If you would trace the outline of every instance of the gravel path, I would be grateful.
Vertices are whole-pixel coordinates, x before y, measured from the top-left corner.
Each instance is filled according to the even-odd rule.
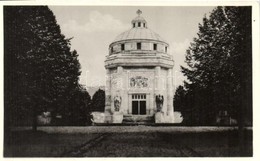
[[[192,156],[194,157],[203,156],[192,149],[184,146],[180,146],[180,144],[172,144],[172,142],[167,141],[160,137],[159,133],[128,133],[126,134],[119,133],[115,134],[110,134],[102,139],[102,140],[87,150],[81,156],[88,157],[181,157],[185,156],[187,157]]]
[[[48,133],[74,133],[72,134],[79,133],[114,133],[137,132],[169,132],[180,133],[201,132],[210,132],[225,131],[234,130],[238,128],[236,127],[217,127],[209,126],[211,127],[203,126],[189,127],[181,126],[183,127],[177,126],[127,126],[96,126],[76,127],[57,127],[53,126],[49,127],[41,126],[43,127],[38,127],[38,130],[41,131]],[[15,131],[28,130],[32,128],[30,127],[15,127],[11,129],[13,130],[11,131]]]
[[[77,147],[75,147],[71,150],[62,154],[61,157],[84,157],[86,152],[95,146],[99,143],[104,140],[104,138],[108,136],[108,134],[99,134],[98,136]]]

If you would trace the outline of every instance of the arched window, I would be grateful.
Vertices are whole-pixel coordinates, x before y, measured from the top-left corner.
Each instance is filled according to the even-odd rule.
[[[141,22],[138,22],[138,27],[141,27]]]
[[[124,51],[125,49],[125,45],[123,44],[121,44],[121,51]]]
[[[167,47],[165,47],[165,53],[167,53]]]

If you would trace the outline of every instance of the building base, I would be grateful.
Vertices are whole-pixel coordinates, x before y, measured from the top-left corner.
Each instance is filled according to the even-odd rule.
[[[120,112],[116,112],[112,114],[108,113],[97,112],[93,112],[92,114],[93,118],[92,120],[93,124],[101,124],[105,125],[110,124],[135,124],[139,125],[158,124],[171,124],[176,123],[173,115],[165,115],[164,113],[160,112],[158,112],[154,115],[133,115],[129,114],[123,115],[124,114]]]

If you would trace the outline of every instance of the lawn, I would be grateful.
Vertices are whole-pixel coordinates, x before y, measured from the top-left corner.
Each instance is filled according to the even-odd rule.
[[[40,131],[34,132],[27,130],[25,131],[20,131],[12,132],[10,136],[10,140],[8,144],[7,142],[4,147],[4,156],[7,157],[59,157],[63,155],[63,154],[80,145],[98,136],[100,134],[93,134],[95,133],[90,134],[76,133],[75,134],[69,133],[48,133]]]
[[[238,131],[236,127],[183,127],[165,126],[161,127],[141,126],[92,126],[88,127],[39,127],[37,132],[30,131],[29,128],[14,128],[9,136],[9,141],[5,140],[4,151],[4,156],[7,157],[89,157],[191,157],[230,157],[241,156],[238,144],[239,142]],[[252,129],[250,128],[246,130],[245,137],[245,152],[244,156],[252,156]]]

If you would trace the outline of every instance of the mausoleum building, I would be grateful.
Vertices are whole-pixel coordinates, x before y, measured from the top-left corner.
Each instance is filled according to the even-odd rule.
[[[149,24],[147,22],[141,15],[142,11],[138,10],[137,12],[138,16],[131,21],[131,29],[128,30],[118,35],[115,39],[109,46],[109,54],[106,56],[105,65],[107,77],[106,78],[106,91],[105,114],[107,123],[134,122],[141,122],[170,123],[174,123],[173,94],[173,70],[174,62],[172,56],[169,52],[169,44],[160,36],[149,28]],[[124,120],[120,122],[120,114],[122,118]]]

